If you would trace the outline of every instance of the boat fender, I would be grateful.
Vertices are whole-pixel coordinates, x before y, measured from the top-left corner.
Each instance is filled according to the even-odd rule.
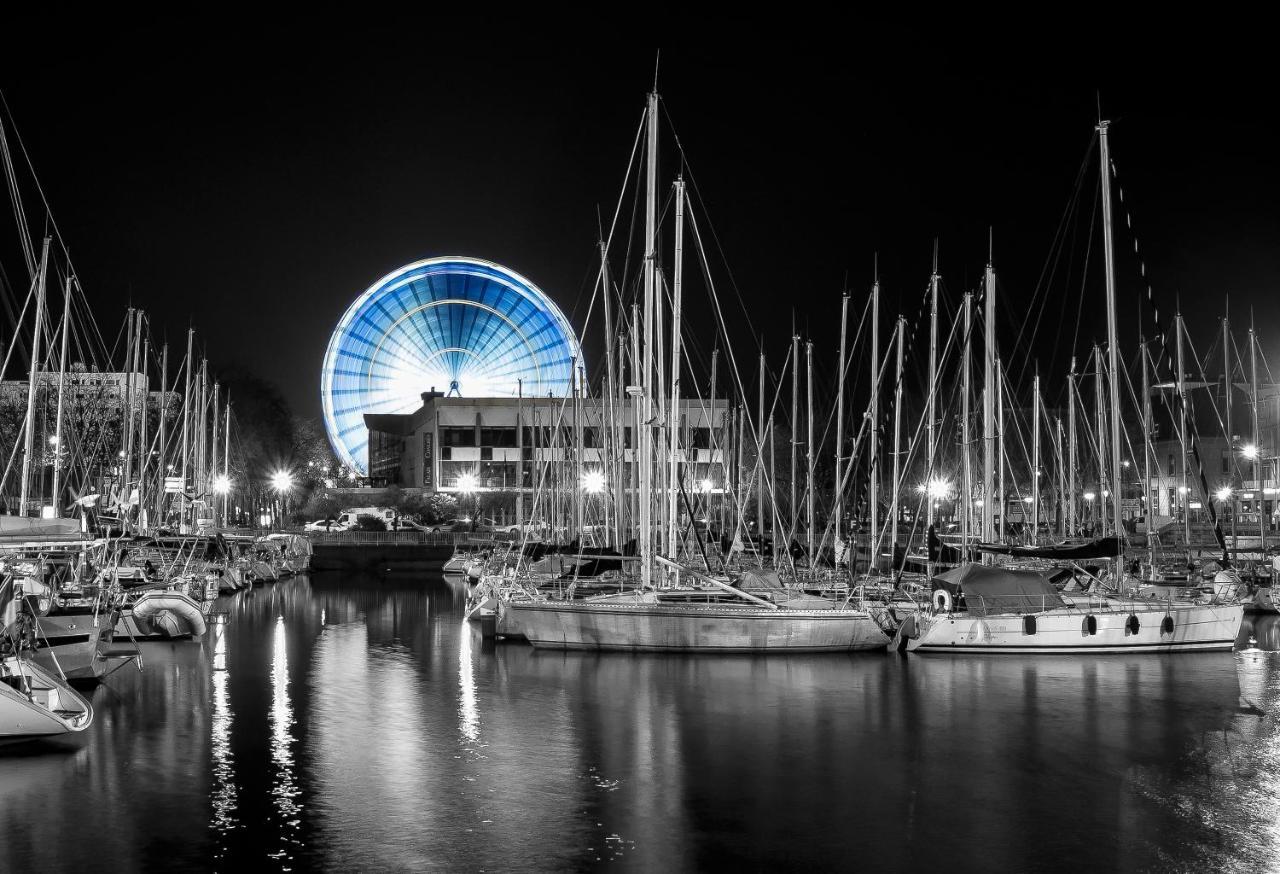
[[[1161,626],[1161,635],[1172,635],[1174,631],[1174,621],[1171,615],[1166,615],[1163,620]]]
[[[941,613],[943,612],[948,613],[952,612],[953,605],[950,592],[944,589],[937,589],[933,595],[933,604],[935,611]]]
[[[1140,625],[1139,619],[1136,615],[1131,613],[1128,618],[1125,625],[1126,635],[1136,635],[1139,633]]]
[[[1097,617],[1092,614],[1088,614],[1082,622],[1082,637],[1093,636],[1097,634]]]

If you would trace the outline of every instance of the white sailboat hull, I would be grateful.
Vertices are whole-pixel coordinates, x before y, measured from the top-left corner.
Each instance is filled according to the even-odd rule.
[[[89,702],[64,683],[45,670],[31,663],[9,658],[0,663],[0,721],[0,744],[9,743],[82,731],[92,722],[93,712]]]
[[[885,648],[889,639],[867,612],[853,610],[774,610],[734,606],[580,602],[499,602],[499,626],[518,630],[534,647],[552,649],[652,652],[771,653],[840,652]]]
[[[1034,616],[1034,633],[1029,633],[1024,614],[973,616],[964,613],[918,616],[916,629],[907,633],[907,652],[924,654],[1074,654],[1155,653],[1194,651],[1230,651],[1234,646],[1244,613],[1241,605],[1152,605],[1120,603],[1095,611],[1070,608],[1026,615]],[[1136,617],[1136,632],[1130,617]],[[1089,617],[1094,623],[1090,634]]]

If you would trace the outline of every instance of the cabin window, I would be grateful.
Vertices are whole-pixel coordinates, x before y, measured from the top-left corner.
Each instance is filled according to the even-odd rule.
[[[1026,615],[1023,619],[1023,633],[1026,635],[1035,635],[1037,632],[1037,624],[1036,617],[1032,615]]]

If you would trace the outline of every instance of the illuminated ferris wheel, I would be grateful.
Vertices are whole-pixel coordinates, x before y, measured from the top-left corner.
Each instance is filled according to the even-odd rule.
[[[326,428],[333,447],[343,461],[362,473],[367,473],[367,433],[364,414],[407,414],[421,407],[421,394],[431,389],[465,397],[514,397],[521,389],[525,396],[564,395],[570,388],[574,358],[582,360],[578,340],[560,309],[533,282],[495,263],[467,257],[439,257],[408,264],[377,281],[352,303],[333,332],[324,359],[321,389]]]

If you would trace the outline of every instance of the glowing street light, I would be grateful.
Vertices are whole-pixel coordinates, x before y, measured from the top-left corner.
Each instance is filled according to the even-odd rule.
[[[270,480],[272,488],[276,492],[281,493],[289,491],[293,485],[293,478],[291,473],[286,470],[281,470],[272,474]]]
[[[587,470],[582,474],[580,484],[582,490],[588,494],[599,494],[603,492],[605,488],[606,482],[603,472],[596,470]]]
[[[1233,491],[1229,486],[1225,486],[1216,491],[1215,495],[1220,502],[1225,502],[1231,499]]]
[[[215,493],[221,495],[225,495],[230,491],[231,485],[231,479],[226,475],[219,475],[215,477],[212,484],[212,488]]]
[[[1083,495],[1085,501],[1090,502],[1094,501],[1097,497],[1095,492],[1090,491],[1086,491]]]
[[[948,480],[941,478],[936,478],[929,482],[927,489],[929,496],[935,499],[945,499],[951,493],[952,485]]]
[[[461,473],[458,478],[456,487],[459,492],[466,493],[474,492],[477,488],[478,482],[477,477],[471,473]]]
[[[1244,457],[1249,460],[1257,460],[1260,454],[1258,447],[1254,444],[1247,444],[1242,448],[1241,452]]]

